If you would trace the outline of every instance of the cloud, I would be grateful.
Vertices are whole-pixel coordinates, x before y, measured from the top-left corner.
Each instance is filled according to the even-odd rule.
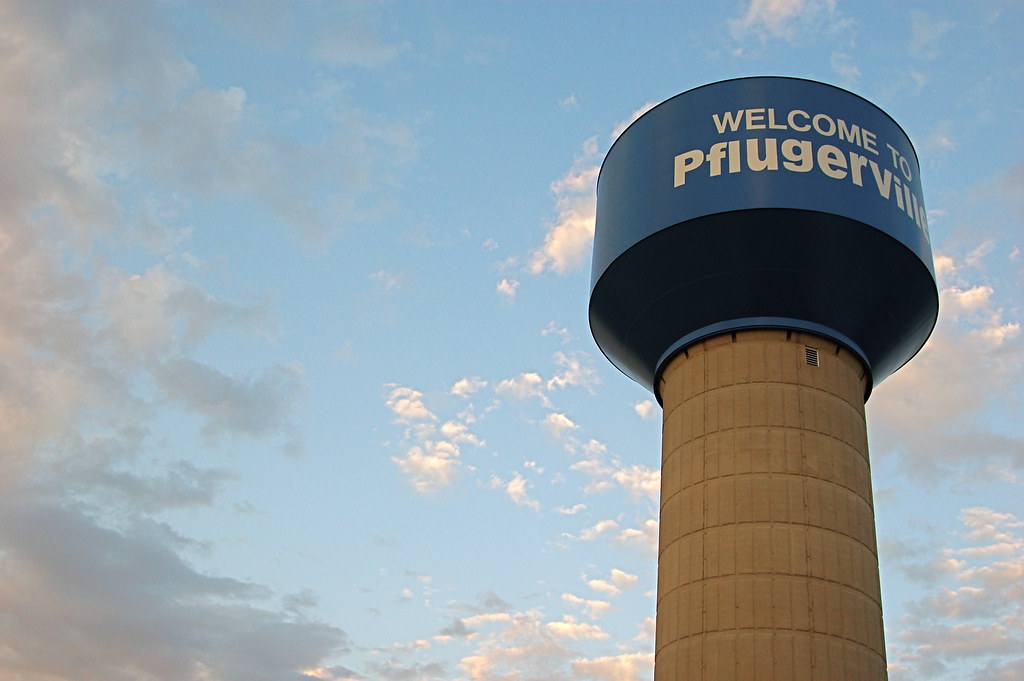
[[[574,93],[559,101],[559,108],[564,111],[568,111],[578,109],[579,105],[578,99],[575,93]]]
[[[405,451],[403,455],[391,457],[392,462],[408,477],[414,488],[419,492],[427,494],[436,492],[453,484],[463,468],[461,445],[483,446],[485,442],[468,428],[474,419],[471,410],[467,410],[454,419],[447,419],[439,426],[435,425],[441,419],[425,405],[422,392],[408,386],[393,386],[385,401],[385,405],[395,414],[397,423],[409,424],[401,444]],[[474,379],[462,379],[454,385],[461,390],[468,390],[475,385]]]
[[[614,608],[610,602],[601,600],[591,599],[584,599],[571,593],[562,593],[562,600],[585,611],[591,619],[596,619],[611,612]]]
[[[392,457],[392,460],[402,473],[408,475],[415,489],[422,493],[435,492],[452,484],[461,466],[459,447],[448,441],[428,441],[418,445],[411,446],[403,457]]]
[[[491,476],[490,485],[493,489],[502,489],[506,494],[516,505],[526,507],[538,512],[540,511],[540,502],[530,497],[528,492],[529,482],[522,475],[517,472],[508,482],[504,481],[497,476]]]
[[[328,239],[347,223],[356,222],[375,211],[385,184],[372,179],[399,171],[416,157],[417,145],[409,126],[351,106],[342,90],[327,83],[308,103],[332,121],[315,136],[301,139],[286,132],[272,106],[253,101],[245,89],[234,84],[221,88],[206,87],[194,65],[178,52],[154,3],[133,3],[131,9],[83,3],[5,3],[4,24],[10,39],[6,55],[5,100],[27,115],[5,117],[5,134],[19,143],[7,145],[0,163],[12,163],[23,157],[18,180],[5,192],[9,195],[47,186],[57,190],[51,196],[59,213],[70,217],[71,229],[82,235],[93,229],[122,230],[135,242],[172,244],[184,197],[201,201],[217,195],[238,197],[271,213],[279,223],[314,242]],[[269,40],[254,40],[245,50],[258,53],[272,47]]]
[[[728,21],[732,36],[739,39],[753,33],[760,36],[763,41],[768,37],[783,38],[791,41],[797,32],[799,20],[808,12],[817,10],[817,3],[801,0],[752,0],[741,18]]]
[[[519,399],[525,399],[529,397],[539,397],[543,400],[546,401],[543,391],[544,382],[540,375],[534,372],[525,372],[512,379],[507,379],[503,380],[497,385],[496,390],[499,393],[509,394]]]
[[[832,69],[846,87],[854,87],[859,83],[862,73],[853,56],[843,51],[835,50],[830,57],[830,65]]]
[[[406,285],[410,278],[409,274],[392,272],[383,269],[377,271],[370,275],[370,279],[378,284],[388,293],[398,290]]]
[[[655,411],[656,405],[652,400],[644,400],[635,403],[633,408],[636,413],[642,420],[648,420]]]
[[[520,285],[520,281],[513,279],[507,279],[507,278],[500,281],[497,286],[497,291],[508,299],[510,300],[514,300]]]
[[[481,446],[485,443],[477,437],[474,433],[470,432],[467,423],[449,420],[444,423],[440,428],[440,433],[450,442],[454,444],[466,443]]]
[[[545,329],[541,331],[541,336],[546,337],[554,335],[560,338],[562,343],[566,343],[570,341],[572,337],[571,332],[566,328],[556,325],[554,321],[551,321]]]
[[[980,659],[988,669],[1001,669],[1004,674],[1010,673],[1024,645],[1024,523],[1012,514],[985,507],[969,507],[960,513],[962,531],[957,545],[946,544],[929,563],[941,565],[943,569],[932,572],[931,594],[909,604],[895,641],[890,644],[899,675],[892,678],[920,678],[933,669],[942,670],[968,662],[974,668]],[[914,565],[923,558],[917,553],[901,557],[905,569],[927,571],[929,565]]]
[[[633,587],[638,580],[637,576],[618,569],[611,569],[610,580],[594,579],[586,580],[587,585],[592,589],[613,596],[619,595],[622,591]]]
[[[428,409],[422,399],[423,395],[420,391],[407,387],[399,386],[392,389],[386,400],[385,404],[395,414],[399,421],[410,422],[426,420],[434,421],[438,418]]]
[[[611,569],[611,580],[619,589],[624,590],[629,589],[636,585],[639,578],[637,576],[616,568]]]
[[[459,666],[464,678],[476,681],[488,681],[496,679],[545,679],[594,678],[616,681],[634,681],[636,676],[630,674],[629,670],[649,669],[653,663],[653,655],[629,650],[617,656],[588,659],[580,656],[577,647],[587,642],[608,640],[609,634],[596,624],[580,621],[572,614],[563,614],[561,619],[547,620],[538,609],[508,614],[503,619],[494,621],[500,628],[474,637],[475,649],[461,659]],[[573,607],[585,606],[588,602],[566,593],[564,602]],[[566,644],[575,644],[570,650]]]
[[[618,533],[615,538],[618,543],[627,546],[636,546],[645,552],[649,555],[656,556],[658,551],[658,543],[659,525],[658,520],[652,518],[643,522],[639,528],[625,528]]]
[[[554,440],[562,440],[569,433],[581,427],[564,414],[557,412],[551,412],[544,418],[543,425]]]
[[[550,622],[545,625],[546,630],[557,636],[571,639],[576,641],[583,640],[600,640],[607,639],[609,635],[597,625],[578,622],[575,617],[568,615],[564,615],[562,621]]]
[[[271,594],[256,584],[198,573],[179,556],[182,540],[158,523],[137,520],[120,529],[102,526],[85,508],[64,508],[29,488],[16,495],[7,492],[0,506],[0,536],[5,558],[0,567],[0,633],[7,653],[0,660],[0,675],[32,681],[75,678],[84,681],[141,678],[193,678],[199,676],[229,680],[294,678],[301,668],[318,666],[325,657],[347,650],[347,635],[336,627],[274,611],[260,604]]]
[[[1024,375],[1024,344],[1018,319],[1008,319],[1001,301],[1003,296],[994,279],[984,276],[983,264],[992,248],[984,243],[963,257],[942,254],[936,259],[941,276],[939,321],[927,345],[915,358],[876,389],[867,404],[872,431],[872,449],[878,456],[896,452],[902,465],[916,480],[935,480],[941,474],[955,472],[963,479],[994,468],[1010,472],[1024,470],[1024,441],[1010,433],[1004,433],[987,426],[982,414],[988,411],[996,412],[1015,401]]]
[[[444,678],[446,671],[445,665],[437,662],[404,664],[394,658],[385,660],[369,662],[367,666],[374,679],[378,679],[382,681],[427,681]]]
[[[161,364],[155,373],[156,380],[169,399],[179,402],[191,411],[202,416],[206,420],[202,430],[207,437],[214,438],[226,433],[258,437],[265,437],[290,429],[289,415],[296,399],[305,392],[302,368],[297,365],[267,367],[254,377],[241,374],[229,376],[210,366],[188,358],[172,358]]]
[[[849,53],[855,51],[855,22],[841,13],[838,9],[836,0],[751,0],[741,16],[728,21],[729,32],[736,41],[745,42],[752,37],[763,45],[772,40],[783,40],[795,44],[815,41],[825,37],[834,48],[831,55],[831,66],[836,73],[848,81],[858,78],[860,74]],[[742,54],[742,47],[736,54]]]
[[[563,667],[572,654],[563,644],[567,630],[549,629],[538,610],[513,613],[503,622],[500,631],[488,636],[482,636],[472,653],[463,657],[459,666],[468,679],[482,681],[499,678],[541,679],[558,677]]]
[[[607,532],[614,531],[619,527],[617,522],[611,519],[607,519],[601,521],[590,527],[583,530],[580,535],[580,539],[586,541],[591,541]]]
[[[165,32],[154,4],[4,3],[0,7],[4,28],[0,168],[5,179],[0,191],[0,325],[0,482],[4,489],[0,505],[0,676],[28,681],[160,678],[291,679],[349,648],[345,631],[294,611],[295,599],[277,609],[273,591],[261,585],[195,569],[186,556],[209,547],[176,533],[157,513],[213,505],[232,471],[201,466],[180,453],[195,450],[194,432],[169,431],[164,420],[195,414],[206,437],[283,438],[290,452],[298,447],[292,415],[305,390],[302,366],[288,361],[226,370],[195,356],[207,341],[228,333],[235,348],[255,347],[273,328],[268,302],[234,301],[205,289],[197,280],[203,264],[180,249],[193,230],[182,224],[183,204],[229,186],[262,206],[261,188],[245,185],[234,155],[255,140],[251,104],[242,88],[208,89]],[[129,270],[113,262],[127,252],[136,268]],[[288,197],[301,205],[303,190]]]
[[[358,66],[366,68],[378,68],[394,60],[411,46],[407,43],[388,43],[380,39],[377,19],[362,12],[351,11],[358,5],[335,4],[334,8],[340,8],[344,16],[323,27],[322,34],[312,45],[311,52],[317,58],[336,66]]]
[[[602,457],[599,455],[573,463],[571,469],[589,476],[590,480],[583,491],[588,494],[599,493],[619,484],[633,499],[647,498],[656,500],[660,494],[660,486],[661,474],[659,469],[655,469],[639,464],[624,464],[614,459],[611,464],[605,463]]]
[[[595,198],[596,184],[600,168],[597,138],[591,138],[584,143],[582,154],[577,157],[571,169],[561,178],[552,183],[551,190],[555,197],[558,217],[545,236],[544,244],[532,254],[529,267],[530,273],[539,274],[549,271],[564,274],[583,263],[594,235]]]
[[[456,382],[450,390],[451,394],[464,397],[477,392],[487,386],[487,382],[477,377],[466,377]]]
[[[109,321],[105,333],[120,346],[120,359],[138,362],[150,361],[163,355],[187,352],[219,330],[230,328],[259,331],[269,327],[268,313],[265,306],[243,306],[217,298],[168,269],[164,264],[158,264],[141,274],[128,274],[110,267],[101,274],[102,288],[99,301]]]
[[[549,379],[547,386],[549,390],[557,389],[572,386],[582,386],[590,390],[601,381],[594,369],[583,365],[577,356],[569,356],[561,352],[556,352],[554,357],[557,364],[563,368],[562,372]]]
[[[573,673],[588,678],[600,679],[604,681],[638,681],[649,677],[654,666],[654,653],[625,653],[615,656],[609,656],[592,659],[575,660],[572,664]]]
[[[932,19],[928,13],[921,10],[912,10],[910,14],[911,34],[908,48],[911,55],[921,60],[931,60],[936,58],[940,55],[939,42],[945,34],[955,26],[955,22],[939,19]]]
[[[596,188],[600,169],[602,153],[596,136],[586,140],[571,167],[563,176],[551,184],[551,191],[555,197],[555,206],[558,217],[546,233],[543,245],[534,251],[530,259],[529,270],[532,274],[541,274],[550,271],[563,275],[580,266],[586,261],[594,235],[596,208]],[[636,119],[656,104],[650,101],[614,127],[610,139],[611,143]]]

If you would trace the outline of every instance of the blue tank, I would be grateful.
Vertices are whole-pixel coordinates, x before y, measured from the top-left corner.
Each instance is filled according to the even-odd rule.
[[[687,91],[651,109],[626,129],[609,150],[599,176],[589,319],[594,338],[605,355],[624,373],[657,394],[657,377],[668,361],[687,346],[711,336],[749,328],[783,328],[811,332],[835,340],[859,356],[870,373],[869,387],[877,384],[918,353],[934,327],[938,311],[938,297],[917,156],[905,131],[881,109],[851,92],[815,81],[781,77],[752,77],[719,82]]]

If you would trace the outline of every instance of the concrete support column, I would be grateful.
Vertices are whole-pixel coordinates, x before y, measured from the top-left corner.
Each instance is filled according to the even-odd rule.
[[[751,330],[718,336],[688,348],[672,360],[662,374],[658,388],[663,404],[663,463],[658,578],[655,681],[884,681],[887,677],[883,635],[874,519],[864,409],[867,374],[858,358],[834,342],[810,334],[780,330]]]

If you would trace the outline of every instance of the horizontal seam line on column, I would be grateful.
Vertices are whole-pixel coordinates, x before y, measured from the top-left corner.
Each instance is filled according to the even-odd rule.
[[[773,520],[741,520],[703,527],[684,534],[679,534],[663,548],[659,543],[659,560],[664,550],[686,537],[705,532],[710,529],[733,526],[752,525],[789,526],[812,528],[842,536],[865,548],[877,560],[877,551],[853,535],[834,529],[808,523]]]
[[[762,476],[769,476],[781,478],[801,478],[821,482],[825,484],[834,486],[847,491],[853,496],[861,500],[873,510],[873,502],[850,487],[834,480],[804,473],[763,471],[746,471],[742,472],[730,473],[717,475],[701,479],[688,485],[681,487],[668,496],[663,498],[662,507],[673,498],[692,488],[702,485],[710,481],[731,478]]]
[[[865,649],[885,661],[885,656],[869,645],[844,636],[818,631],[777,627],[747,627],[732,629],[716,630],[712,632],[702,632],[679,637],[667,642],[656,648],[655,655],[674,643],[693,638],[710,636],[714,634],[729,634],[736,632],[769,633],[775,631],[782,631],[806,634],[811,637],[819,636],[842,640],[860,648]]]
[[[782,573],[776,572],[770,573],[744,572],[697,578],[676,586],[658,595],[656,605],[664,598],[685,587],[693,585],[744,576],[752,577],[761,576],[767,576],[773,578],[791,578],[795,581],[804,581],[811,580],[827,584],[835,585],[846,588],[860,595],[881,609],[881,601],[875,599],[872,595],[857,587],[836,580],[808,575],[791,573]]]

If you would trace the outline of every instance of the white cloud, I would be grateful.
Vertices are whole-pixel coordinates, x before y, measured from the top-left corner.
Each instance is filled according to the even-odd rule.
[[[897,671],[907,678],[919,678],[930,669],[967,661],[985,660],[987,668],[1007,669],[1024,649],[1024,531],[1024,523],[1011,514],[984,507],[973,507],[962,510],[960,518],[963,528],[960,546],[946,545],[932,562],[944,566],[941,570],[931,572],[934,581],[932,594],[909,604],[901,625],[901,631],[892,645]],[[928,566],[918,566],[913,562],[921,560],[921,555],[909,554],[901,557],[908,571],[928,572]]]
[[[845,52],[837,50],[833,52],[830,58],[830,64],[832,69],[837,75],[844,86],[849,87],[853,87],[857,85],[860,80],[862,73],[853,56]]]
[[[423,393],[412,388],[399,386],[392,389],[386,400],[386,405],[396,416],[401,422],[410,422],[427,420],[434,421],[438,418],[428,409],[423,401]]]
[[[506,482],[496,475],[492,475],[490,482],[490,486],[495,489],[502,489],[505,493],[516,505],[526,507],[538,512],[540,511],[540,502],[530,497],[528,491],[529,483],[522,475],[516,472],[511,479]]]
[[[407,273],[393,272],[381,269],[371,274],[369,278],[381,286],[388,293],[399,290],[407,283],[410,277]]]
[[[648,519],[642,523],[639,528],[627,528],[620,531],[616,537],[616,541],[624,545],[637,547],[644,551],[649,555],[656,556],[658,551],[658,542],[659,524],[657,520],[653,519]]]
[[[911,475],[934,479],[943,472],[957,471],[957,475],[970,475],[979,470],[1024,470],[1024,441],[988,427],[979,416],[987,410],[996,411],[1018,399],[1018,390],[1024,375],[1024,352],[1018,319],[1007,320],[1001,303],[1002,295],[995,283],[974,281],[983,274],[984,261],[991,248],[984,242],[963,259],[944,254],[938,260],[944,283],[941,290],[940,319],[927,345],[914,359],[875,389],[867,405],[872,431],[872,448],[876,455],[898,451],[901,463]]]
[[[567,433],[579,429],[579,425],[575,423],[567,416],[561,413],[551,412],[545,418],[544,425],[556,440],[561,439]]]
[[[584,640],[600,640],[607,639],[609,635],[597,625],[578,622],[575,617],[569,615],[565,615],[562,621],[556,621],[545,623],[545,628],[556,636],[568,638],[575,641]]]
[[[614,142],[630,125],[643,115],[659,104],[659,102],[653,101],[648,101],[635,110],[626,118],[616,124],[610,137],[610,142]]]
[[[488,383],[478,377],[467,377],[461,379],[454,384],[450,390],[451,394],[464,397],[477,392],[487,386]]]
[[[376,19],[362,12],[346,11],[346,20],[333,24],[329,30],[324,30],[319,39],[312,43],[312,54],[317,58],[336,66],[347,66],[352,65],[367,68],[376,68],[394,60],[411,46],[407,43],[388,43],[380,39]]]
[[[587,678],[593,678],[605,681],[640,681],[645,678],[649,678],[654,665],[654,653],[624,653],[616,656],[609,656],[592,659],[584,659],[573,661],[572,668],[574,674],[579,674]]]
[[[586,612],[591,619],[596,619],[609,613],[615,609],[610,602],[601,600],[591,599],[584,599],[571,593],[562,593],[562,600],[571,605],[578,607]]]
[[[601,381],[594,369],[583,365],[577,356],[569,356],[561,352],[556,352],[554,357],[556,364],[562,367],[563,371],[547,381],[548,390],[552,390],[572,386],[582,386],[590,390]]]
[[[634,499],[644,498],[657,499],[660,494],[660,485],[661,475],[660,470],[637,464],[625,465],[616,459],[609,465],[599,456],[575,462],[571,467],[572,470],[584,473],[591,479],[583,491],[588,494],[598,493],[619,485]]]
[[[939,40],[955,26],[955,22],[939,19],[934,19],[926,12],[919,10],[912,10],[910,14],[910,20],[911,34],[908,48],[911,55],[920,59],[929,60],[936,59],[940,55]]]
[[[513,617],[510,613],[502,612],[497,613],[485,613],[466,617],[461,619],[462,623],[468,628],[476,628],[494,623],[508,622],[512,621]]]
[[[427,441],[419,445],[411,446],[403,457],[392,457],[392,460],[401,471],[410,477],[411,482],[416,490],[423,493],[435,492],[453,483],[461,465],[459,448],[452,443],[444,441]]]
[[[560,337],[562,342],[565,343],[570,341],[572,334],[567,328],[557,326],[554,321],[551,321],[545,329],[541,331],[541,336],[546,337],[554,335]]]
[[[653,644],[655,640],[656,628],[656,618],[648,616],[644,618],[639,628],[640,630],[636,637],[632,640],[636,641],[649,642]]]
[[[543,390],[544,382],[540,375],[534,372],[525,372],[512,379],[507,379],[500,381],[496,388],[496,392],[510,394],[516,398],[523,399],[536,396],[544,399]]]
[[[635,586],[639,578],[637,576],[616,568],[611,569],[611,580],[620,590],[626,590]]]
[[[393,387],[386,400],[386,405],[396,416],[399,423],[410,424],[403,441],[404,455],[391,457],[392,461],[409,479],[415,489],[422,493],[433,493],[454,483],[460,470],[465,467],[461,460],[461,444],[483,446],[484,442],[468,428],[473,421],[472,411],[468,410],[455,419],[447,419],[439,426],[435,425],[439,418],[425,406],[422,392],[409,387]]]
[[[610,596],[614,596],[620,594],[620,589],[609,582],[599,579],[591,579],[586,581],[588,587],[592,589],[606,594]]]
[[[532,254],[529,269],[534,275],[549,271],[564,274],[570,270],[583,264],[594,235],[595,197],[597,177],[600,169],[596,137],[585,142],[582,155],[577,158],[572,168],[561,178],[550,185],[555,197],[558,217],[545,236],[544,244]]]
[[[641,419],[645,420],[649,419],[654,412],[655,412],[656,406],[655,402],[651,400],[645,400],[634,403],[634,410]]]
[[[580,535],[580,539],[586,541],[591,541],[604,534],[618,529],[619,526],[617,522],[611,519],[606,519],[598,522],[594,525],[583,530]]]
[[[584,578],[588,586],[594,590],[606,594],[611,597],[617,596],[623,591],[632,588],[638,580],[638,577],[616,568],[611,570],[609,580],[599,579],[588,579]]]
[[[140,274],[127,275],[110,267],[102,273],[103,288],[100,301],[109,320],[107,332],[121,347],[123,359],[129,361],[149,361],[172,352],[186,352],[218,330],[230,327],[242,329],[262,330],[268,326],[265,306],[242,306],[218,299],[159,264]]]
[[[792,39],[796,30],[794,24],[803,12],[807,11],[810,4],[804,0],[751,0],[741,19],[729,20],[729,27],[734,37],[740,38],[750,33],[759,33],[762,37],[769,36],[780,38]]]
[[[0,338],[0,474],[4,491],[0,505],[0,677],[28,680],[149,678],[275,679],[292,677],[300,669],[322,669],[325,660],[348,651],[346,632],[324,623],[289,597],[276,609],[271,588],[194,567],[187,558],[209,547],[172,530],[163,511],[213,506],[231,472],[194,463],[216,458],[195,435],[281,439],[290,453],[300,449],[292,412],[306,390],[302,366],[288,360],[246,364],[265,350],[259,335],[274,331],[268,302],[235,301],[205,288],[209,269],[181,247],[193,232],[183,216],[223,188],[281,216],[309,203],[310,192],[301,174],[292,182],[284,158],[264,157],[262,167],[247,166],[244,157],[274,143],[241,87],[208,88],[168,34],[156,3],[2,3],[4,64],[1,74],[0,187],[0,307],[3,311]],[[203,343],[227,332],[232,353],[230,368],[196,354]],[[288,205],[266,197],[266,179],[275,179]],[[133,263],[129,271],[115,263],[119,255]]]
[[[514,300],[520,285],[518,280],[505,278],[500,281],[497,286],[497,291],[510,300]]]
[[[822,36],[830,37],[832,44],[838,43],[837,37],[848,37],[852,31],[852,22],[837,11],[837,0],[751,0],[741,17],[727,21],[730,32],[737,41],[743,41],[750,37],[756,37],[762,44],[771,39],[781,39],[791,42],[816,40]],[[846,77],[856,75],[850,70],[857,68],[848,63],[843,54],[839,53],[839,64],[835,63],[837,52],[833,51],[833,68]]]
[[[440,433],[450,442],[455,444],[466,443],[481,446],[485,443],[477,437],[474,433],[470,432],[467,423],[448,420],[440,428]]]
[[[555,197],[555,206],[558,216],[554,224],[548,229],[542,246],[532,253],[528,270],[535,275],[550,271],[563,274],[582,265],[589,254],[595,228],[596,204],[596,189],[602,158],[597,135],[585,141],[571,168],[560,178],[551,184],[551,190]],[[610,138],[613,142],[629,125],[657,103],[648,102],[614,127]]]
[[[586,504],[577,504],[571,507],[559,507],[554,510],[560,514],[567,515],[574,515],[587,508]]]
[[[559,101],[559,106],[563,111],[576,110],[579,106],[578,98],[575,93],[574,93]]]

